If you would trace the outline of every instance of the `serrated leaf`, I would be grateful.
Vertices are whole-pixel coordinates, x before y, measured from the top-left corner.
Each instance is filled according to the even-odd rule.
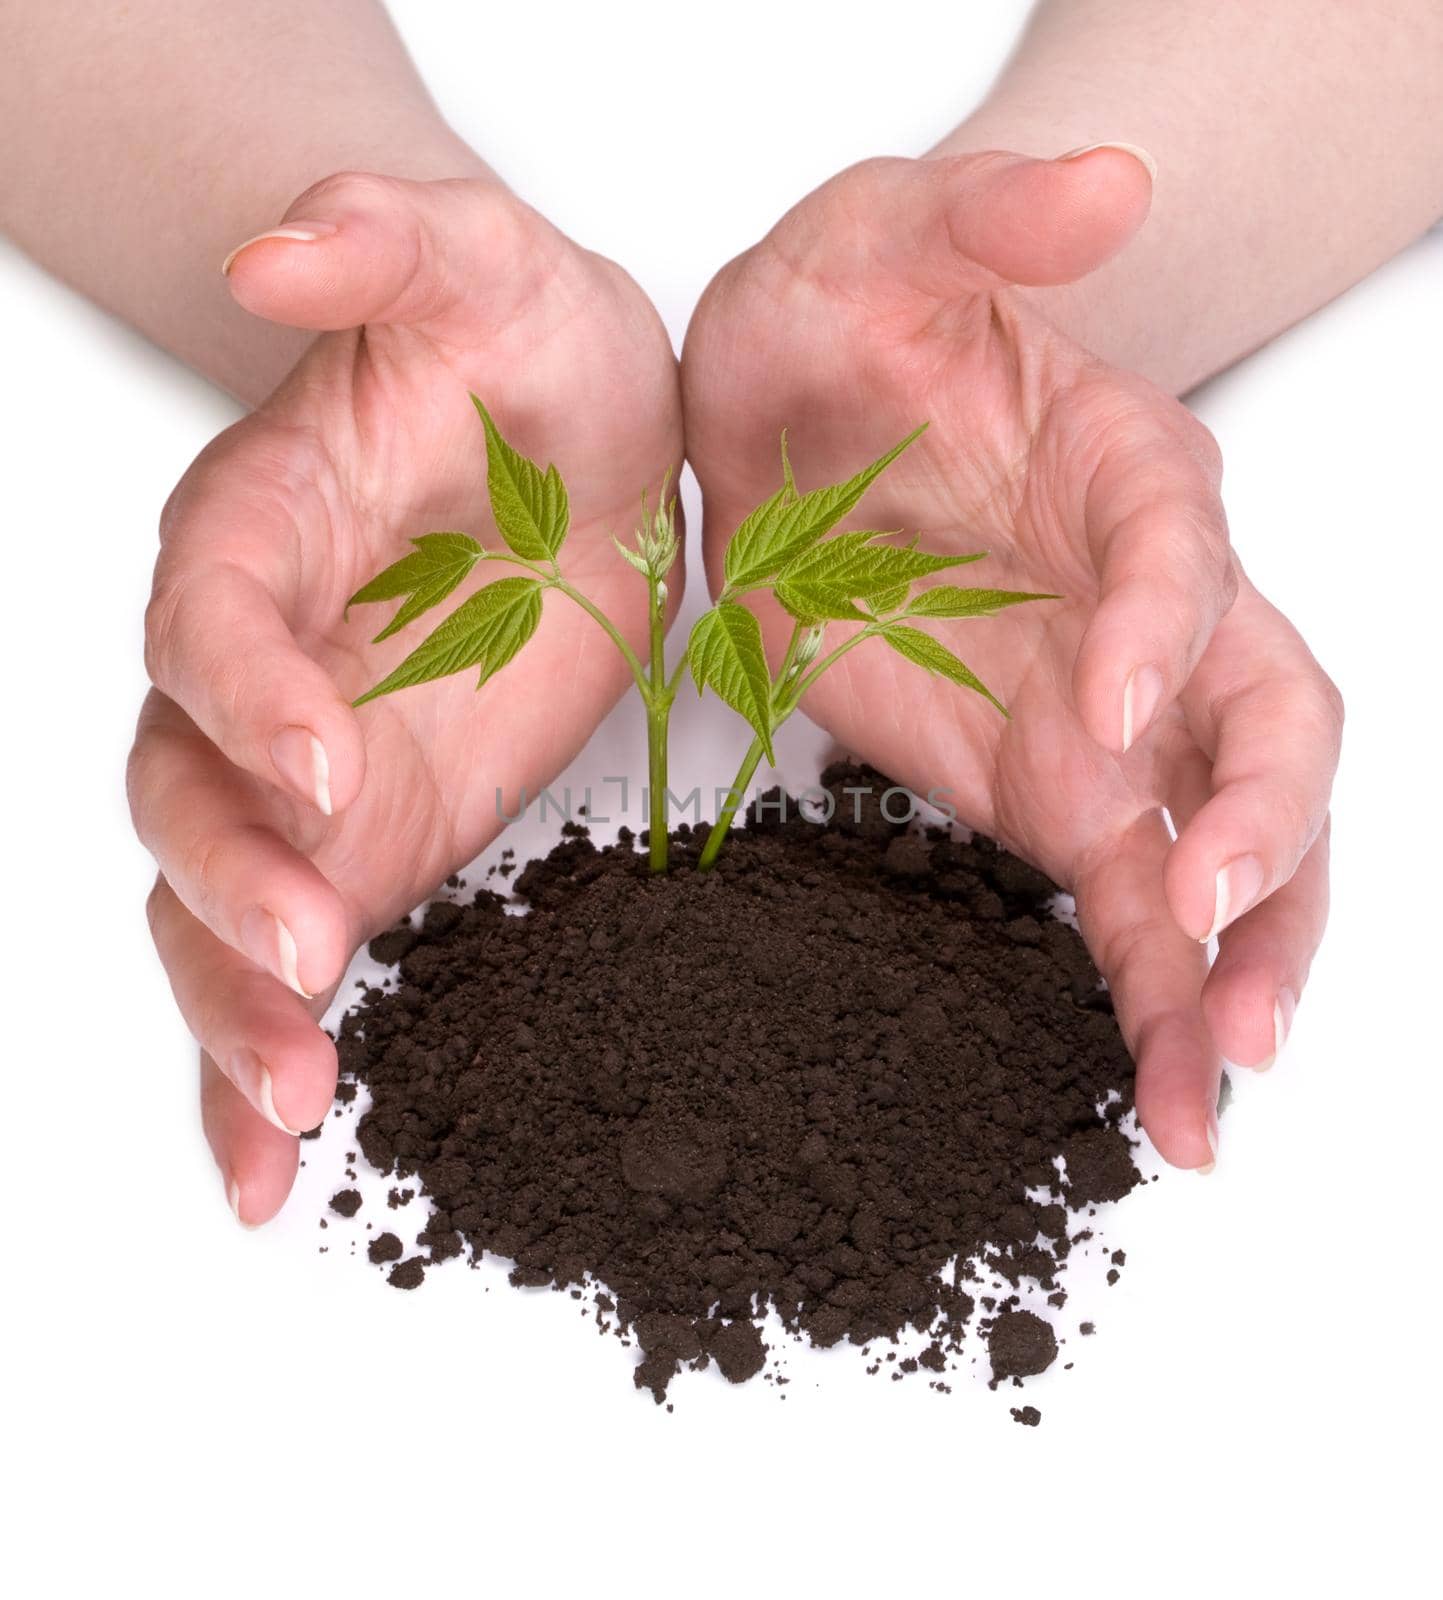
[[[530,577],[510,577],[488,585],[470,597],[384,679],[352,703],[357,707],[380,696],[477,666],[481,667],[477,689],[509,662],[531,637],[540,621],[542,582]]]
[[[761,740],[769,762],[774,762],[772,743],[771,702],[772,686],[759,624],[750,611],[735,602],[723,602],[697,620],[687,645],[688,660],[699,694],[707,686],[749,722]]]
[[[980,694],[995,706],[1005,717],[1009,715],[1005,707],[962,661],[943,645],[923,631],[894,622],[881,629],[880,636],[903,657],[933,673],[947,678]]]
[[[788,501],[788,484],[745,519],[729,543],[724,558],[725,578],[732,588],[745,588],[764,582],[831,529],[854,508],[872,482],[925,430],[923,425],[848,481],[818,489]]]
[[[885,615],[899,608],[906,600],[910,587],[910,583],[900,583],[889,589],[874,592],[868,598],[868,603],[874,615]]]
[[[809,546],[785,566],[777,576],[775,588],[777,599],[791,614],[804,620],[865,618],[854,602],[905,589],[918,578],[978,559],[973,556],[940,556],[914,549],[875,543],[889,536],[870,530],[838,535]]]
[[[1003,608],[1029,601],[1059,599],[1058,595],[941,585],[921,592],[913,597],[906,609],[907,616],[942,618],[963,618],[993,616]]]
[[[473,394],[471,398],[485,426],[488,467],[487,481],[492,511],[500,534],[514,554],[527,560],[549,561],[556,557],[569,528],[569,502],[564,484],[554,464],[543,471],[534,462],[521,455],[501,435],[484,404]]]
[[[733,574],[743,553],[762,547],[770,536],[767,531],[788,504],[786,484],[782,488],[747,515],[729,541],[724,559],[724,571],[728,584],[735,582]]]
[[[346,613],[352,605],[372,603],[407,596],[405,603],[372,642],[384,640],[448,597],[472,569],[484,552],[475,540],[459,532],[435,532],[411,540],[416,552],[390,565],[350,597],[346,604]]]

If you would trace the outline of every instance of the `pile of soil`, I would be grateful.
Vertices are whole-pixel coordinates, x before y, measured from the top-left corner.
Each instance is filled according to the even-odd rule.
[[[678,830],[673,872],[654,878],[629,836],[601,851],[578,826],[515,880],[528,915],[507,915],[502,897],[483,889],[468,906],[444,901],[372,943],[372,956],[399,965],[394,988],[370,988],[339,1030],[343,1079],[365,1083],[372,1099],[356,1131],[366,1159],[384,1173],[415,1180],[434,1205],[415,1255],[375,1249],[397,1287],[415,1287],[429,1262],[488,1251],[514,1262],[513,1284],[586,1290],[600,1321],[641,1345],[635,1380],[661,1400],[679,1367],[716,1364],[734,1382],[751,1377],[767,1363],[759,1322],[770,1306],[790,1331],[822,1347],[846,1340],[867,1347],[915,1328],[926,1346],[918,1356],[868,1370],[945,1372],[981,1299],[994,1383],[1040,1373],[1058,1354],[1054,1330],[1013,1292],[1028,1278],[1058,1306],[1056,1275],[1071,1247],[1068,1210],[1122,1197],[1139,1179],[1119,1121],[1132,1104],[1132,1064],[1082,939],[1051,912],[1055,885],[981,837],[967,843],[889,822],[878,804],[888,780],[841,764],[822,775],[838,806],[827,827],[764,804],[705,876],[689,869],[707,830]],[[984,1297],[988,1272],[1003,1288]]]

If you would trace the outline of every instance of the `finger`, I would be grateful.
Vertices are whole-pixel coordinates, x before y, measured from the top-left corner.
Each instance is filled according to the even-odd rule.
[[[1117,253],[1144,224],[1152,198],[1150,160],[1128,148],[1105,146],[1053,161],[1000,152],[938,157],[916,161],[878,160],[850,169],[822,191],[823,204],[794,212],[795,225],[830,236],[832,252],[864,222],[878,266],[925,292],[943,299],[1005,282],[1020,285],[1061,285],[1088,275]]]
[[[1206,970],[1206,953],[1177,930],[1162,893],[1162,870],[1170,841],[1159,811],[1142,815],[1086,868],[1075,888],[1080,927],[1110,989],[1120,1027],[1136,1062],[1136,1102],[1139,1121],[1162,1156],[1174,1166],[1205,1172],[1211,1170],[1217,1155],[1217,1100],[1222,1066],[1200,1012],[1199,997]]]
[[[421,326],[442,333],[459,320],[473,325],[478,316],[502,319],[561,258],[562,238],[493,180],[421,182],[354,172],[332,175],[297,198],[280,225],[240,244],[222,264],[234,296],[244,308],[271,321],[316,330],[350,329],[367,323]]]
[[[1145,390],[1097,395],[1094,406],[1114,409],[1114,417],[1086,491],[1084,513],[1088,542],[1099,575],[1100,595],[1076,659],[1073,678],[1074,700],[1088,733],[1106,747],[1123,754],[1187,684],[1216,627],[1236,599],[1238,583],[1219,491],[1220,463],[1210,436],[1180,407],[1160,394]]]
[[[196,922],[162,878],[156,884],[147,906],[154,941],[183,1017],[193,1036],[252,1109],[274,1129],[291,1136],[319,1125],[333,1100],[337,1074],[336,1050],[301,1000],[273,978],[224,944]]]
[[[138,835],[156,859],[165,879],[184,906],[220,939],[307,999],[342,977],[350,950],[348,923],[340,896],[315,866],[273,831],[255,784],[238,773],[170,702],[155,696],[144,710],[127,774],[131,810]]]
[[[326,528],[300,528],[286,493],[266,491],[266,467],[232,442],[232,449],[206,452],[186,476],[166,509],[162,529],[163,548],[145,624],[146,662],[152,680],[236,765],[281,788],[327,816],[351,803],[361,788],[365,764],[364,742],[356,715],[326,670],[299,647],[281,609],[292,604],[293,564],[288,557],[309,532],[327,538]]]
[[[1343,714],[1341,699],[1293,627],[1250,587],[1218,629],[1183,699],[1199,742],[1213,749],[1213,796],[1181,831],[1166,870],[1167,896],[1179,928],[1205,943],[1289,880],[1316,839],[1326,816],[1340,748]]]
[[[1290,881],[1221,934],[1219,954],[1203,990],[1203,1007],[1212,1035],[1225,1057],[1241,1065],[1265,1071],[1282,1051],[1327,920],[1329,842],[1327,824]]]
[[[228,1202],[236,1219],[249,1228],[270,1220],[280,1209],[293,1185],[299,1162],[298,1140],[277,1130],[261,1117],[207,1055],[201,1054],[201,1105],[203,1130],[220,1170]]]

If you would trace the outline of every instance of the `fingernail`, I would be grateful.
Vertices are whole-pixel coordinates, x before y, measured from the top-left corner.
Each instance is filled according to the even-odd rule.
[[[284,782],[326,816],[332,815],[329,762],[325,748],[320,739],[304,727],[292,726],[281,730],[272,738],[269,749],[273,763]]]
[[[1252,905],[1263,885],[1263,868],[1257,857],[1247,854],[1226,864],[1217,874],[1215,890],[1215,904],[1212,925],[1199,942],[1208,943]]]
[[[1095,151],[1107,149],[1121,151],[1131,156],[1144,166],[1152,180],[1156,181],[1158,169],[1156,161],[1146,149],[1135,144],[1118,141],[1104,141],[1090,144],[1071,150],[1056,158],[1059,162],[1078,159]]]
[[[1147,665],[1136,668],[1129,676],[1124,687],[1122,718],[1122,749],[1125,754],[1136,738],[1146,731],[1156,713],[1162,697],[1164,686],[1161,672],[1154,666]]]
[[[1219,1144],[1216,1125],[1210,1117],[1206,1125],[1206,1135],[1212,1159],[1206,1163],[1194,1169],[1197,1175],[1204,1176],[1213,1172],[1216,1166]]]
[[[272,913],[256,906],[246,913],[241,926],[241,941],[246,954],[258,965],[271,972],[301,997],[307,999],[314,997],[300,985],[298,973],[298,954],[295,939],[286,925]]]
[[[1266,1071],[1272,1067],[1285,1046],[1297,1005],[1296,997],[1289,987],[1284,986],[1279,989],[1273,1010],[1273,1053],[1257,1067],[1257,1071]]]
[[[278,1114],[274,1101],[272,1080],[268,1069],[255,1052],[246,1046],[234,1052],[228,1064],[227,1075],[248,1101],[273,1125],[285,1133],[298,1137],[301,1130],[290,1127]]]
[[[242,1227],[251,1231],[256,1225],[245,1221],[241,1216],[239,1208],[240,1194],[239,1183],[233,1178],[228,1178],[226,1186],[227,1201],[236,1220]]]
[[[223,275],[228,275],[238,255],[254,244],[267,240],[290,240],[300,242],[312,242],[335,233],[336,225],[331,223],[304,221],[284,224],[247,239],[233,249],[224,260],[221,269]]]

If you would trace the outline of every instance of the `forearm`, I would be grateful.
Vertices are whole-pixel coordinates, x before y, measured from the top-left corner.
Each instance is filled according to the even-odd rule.
[[[1180,393],[1246,354],[1355,283],[1426,230],[1443,212],[1443,7],[1435,0],[1158,0],[1044,0],[989,98],[935,153],[1001,148],[1047,157],[1100,141],[1123,141],[1146,147],[1159,166],[1152,213],[1140,235],[1116,261],[1075,287],[1032,292],[1050,316],[1096,353]]]
[[[333,171],[364,168],[412,178],[475,176],[488,169],[441,121],[381,6],[372,0],[214,0],[131,0],[125,7],[96,6],[88,0],[47,0],[44,5],[6,7],[7,52],[0,53],[0,227],[40,263],[242,398],[254,402],[267,393],[313,336],[263,323],[240,310],[228,293],[219,266],[232,246],[277,222],[296,194]]]

